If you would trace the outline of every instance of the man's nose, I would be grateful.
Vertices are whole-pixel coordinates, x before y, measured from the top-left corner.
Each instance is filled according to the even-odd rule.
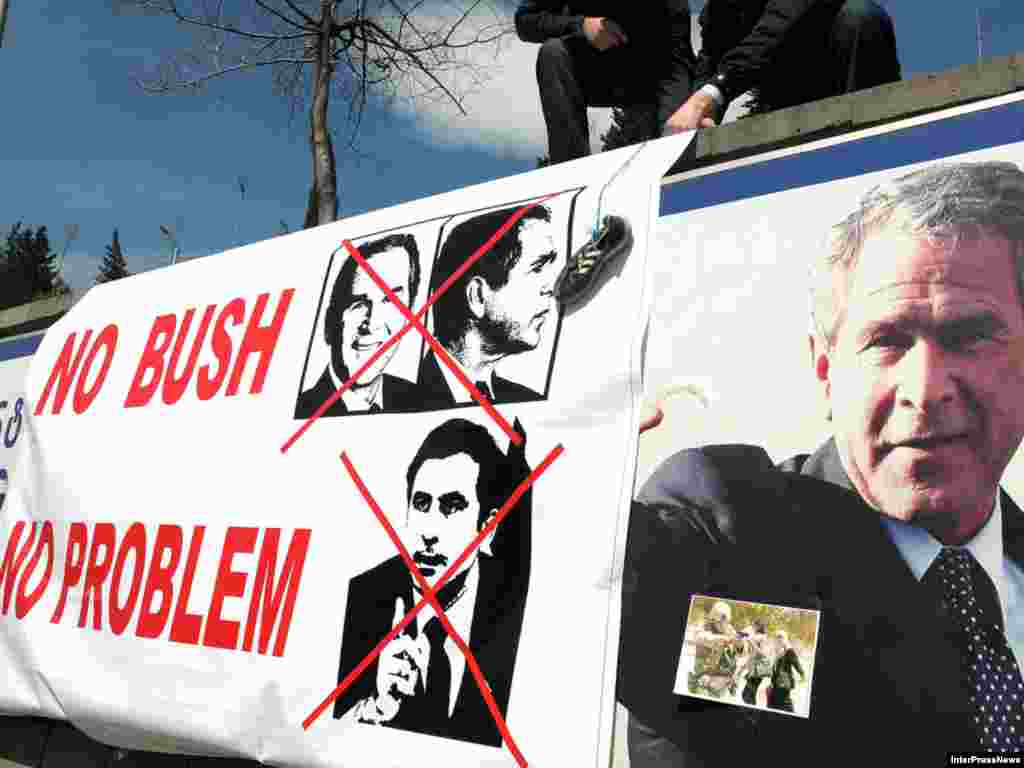
[[[429,549],[436,545],[439,539],[437,535],[432,535],[422,534],[421,538],[425,547],[425,548]]]
[[[362,335],[369,335],[378,332],[382,324],[380,311],[375,311],[376,304],[369,304],[365,311],[365,315],[358,329]]]
[[[900,362],[898,398],[898,406],[926,412],[936,409],[953,402],[957,394],[957,385],[954,378],[955,370],[955,363],[949,352],[933,341],[919,339],[905,354]]]

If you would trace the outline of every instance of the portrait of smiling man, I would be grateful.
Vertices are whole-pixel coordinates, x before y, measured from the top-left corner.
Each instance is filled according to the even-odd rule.
[[[1024,173],[1012,162],[937,163],[885,182],[863,196],[850,214],[832,228],[811,269],[809,366],[829,412],[832,435],[817,451],[774,465],[762,447],[722,444],[681,451],[663,464],[643,487],[632,511],[618,697],[631,711],[629,739],[633,768],[691,765],[738,765],[783,747],[793,733],[772,714],[735,715],[696,708],[680,711],[677,700],[657,693],[658,668],[678,655],[678,640],[658,650],[650,639],[675,620],[657,586],[666,583],[743,598],[788,599],[822,611],[822,634],[814,681],[812,718],[798,736],[808,764],[820,764],[821,756],[840,743],[847,757],[907,754],[912,764],[932,764],[954,751],[1018,753],[1024,746],[1024,514],[999,485],[1024,433]],[[856,721],[857,737],[852,744],[848,726]]]
[[[483,395],[496,404],[540,400],[544,395],[523,384],[498,375],[501,360],[537,350],[545,334],[557,326],[558,310],[554,294],[555,282],[565,262],[564,252],[558,247],[550,208],[538,204],[527,211],[503,236],[450,286],[433,307],[433,333]],[[507,222],[519,208],[507,208],[474,216],[456,225],[446,237],[431,278],[431,295]],[[473,402],[472,396],[448,367],[439,361],[431,350],[423,359],[417,380],[431,409]]]
[[[433,588],[530,471],[524,459],[525,442],[504,456],[485,427],[463,419],[449,419],[429,433],[409,465],[405,478],[407,517],[400,536],[427,583]],[[501,733],[462,654],[429,605],[395,638],[335,703],[334,717],[356,723],[384,726],[500,747]],[[531,538],[531,499],[528,491],[509,515],[463,563],[437,594],[446,616],[472,652],[503,717],[507,710],[529,579]],[[341,682],[405,616],[422,597],[420,588],[399,554],[350,580],[338,678]],[[525,435],[517,419],[515,429]]]
[[[329,349],[330,359],[315,385],[301,393],[296,404],[295,418],[308,418],[346,382],[405,322],[402,314],[372,279],[347,252],[342,251],[344,261],[335,280],[324,316],[323,337]],[[420,404],[415,383],[384,372],[400,346],[395,344],[375,361],[325,412],[323,416],[338,416],[356,412],[401,411],[413,409]],[[416,299],[420,278],[419,253],[414,236],[407,234],[394,234],[359,245],[358,250],[402,302],[411,306]]]

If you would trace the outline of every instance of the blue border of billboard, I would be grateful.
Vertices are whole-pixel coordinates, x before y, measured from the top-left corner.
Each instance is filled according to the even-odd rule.
[[[44,333],[39,333],[30,336],[20,337],[6,341],[0,339],[0,362],[33,355],[43,340]]]
[[[718,170],[711,166],[707,175],[665,182],[661,192],[660,215],[666,216],[781,191],[818,184],[1017,142],[1024,141],[1024,101],[1015,101],[953,116],[936,116],[934,121],[902,127],[871,136],[839,142],[829,146],[806,150],[796,149],[795,153],[741,167]]]

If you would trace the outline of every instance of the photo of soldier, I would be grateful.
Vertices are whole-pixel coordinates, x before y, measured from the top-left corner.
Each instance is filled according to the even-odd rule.
[[[742,640],[731,624],[731,608],[724,602],[718,602],[712,607],[704,627],[695,635],[695,665],[689,677],[689,689],[691,693],[721,698],[727,690],[734,694],[736,690],[735,676],[737,669],[737,658],[743,644]]]
[[[811,684],[815,660],[820,613],[815,610],[757,603],[703,595],[692,598],[677,669],[673,693],[729,704],[809,717]]]

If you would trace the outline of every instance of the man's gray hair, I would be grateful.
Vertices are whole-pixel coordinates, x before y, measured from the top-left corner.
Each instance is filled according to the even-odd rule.
[[[813,260],[810,271],[810,297],[812,330],[831,347],[845,314],[845,308],[836,294],[837,278],[848,274],[855,268],[866,238],[888,226],[897,226],[907,234],[945,240],[971,240],[986,235],[997,235],[1009,241],[1015,251],[1019,294],[1024,301],[1024,172],[1016,164],[1008,162],[938,163],[874,187],[861,200],[857,209],[829,230],[825,247]]]
[[[727,603],[719,601],[713,605],[710,613],[713,615],[718,615],[723,616],[727,620],[731,620],[731,608]]]

